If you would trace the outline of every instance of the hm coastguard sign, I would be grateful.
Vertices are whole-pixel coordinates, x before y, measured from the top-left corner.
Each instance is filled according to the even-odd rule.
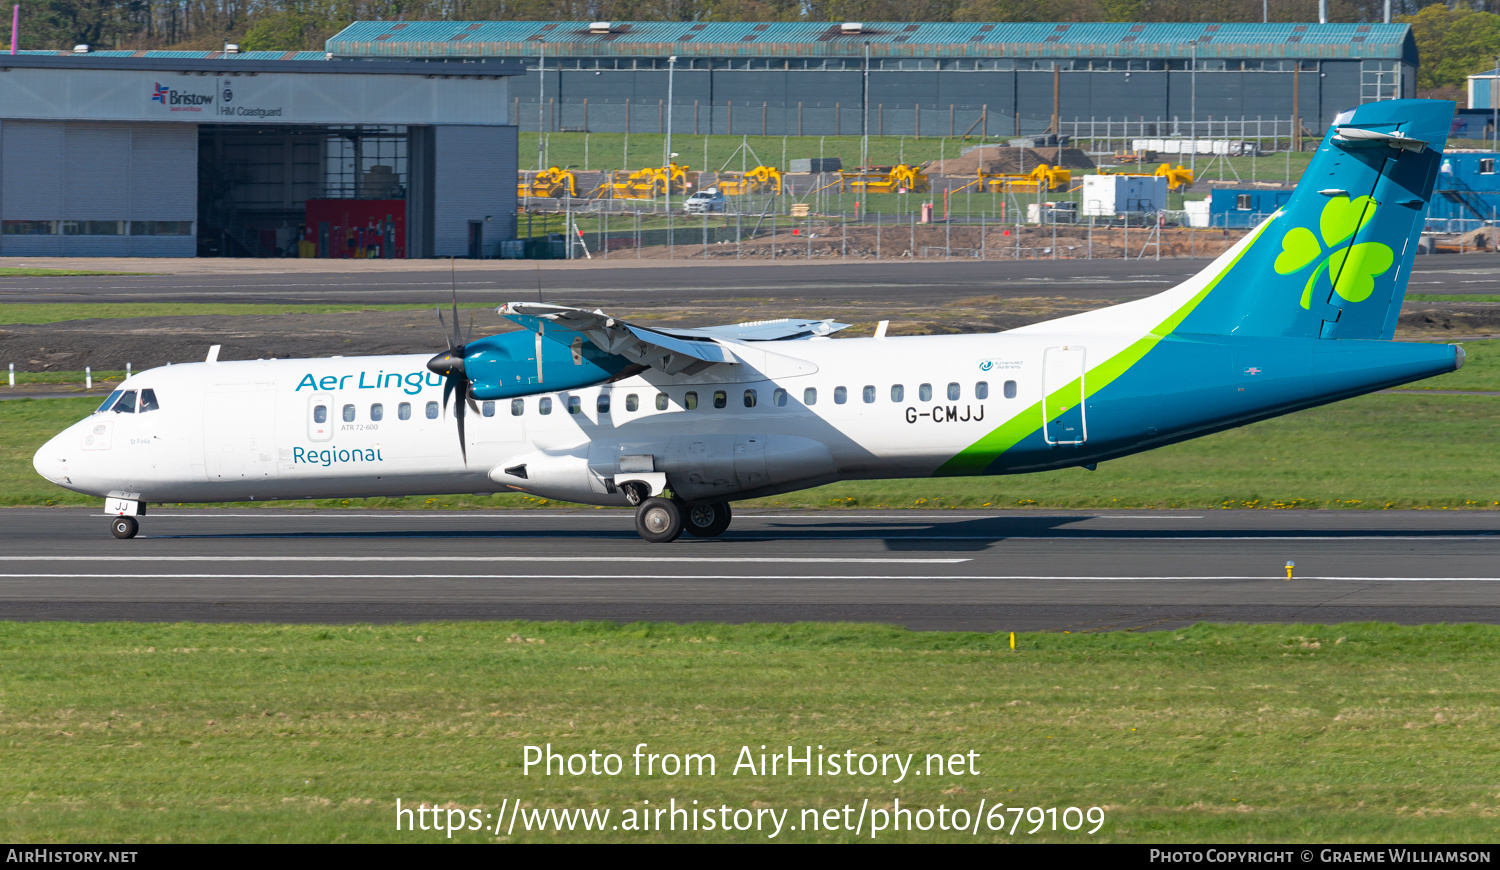
[[[258,119],[280,117],[284,114],[284,107],[279,98],[265,99],[270,94],[260,94],[258,99],[246,100],[240,79],[224,77],[217,79],[219,83],[217,113],[220,117]]]

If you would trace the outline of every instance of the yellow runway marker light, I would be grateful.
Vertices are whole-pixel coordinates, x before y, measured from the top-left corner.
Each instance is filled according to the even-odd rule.
[[[1287,577],[1285,578],[1290,582],[1293,578],[1293,571],[1295,566],[1294,562],[1289,560],[1286,564],[1285,568]]]
[[[1012,650],[1016,650],[1016,637],[1015,632],[1009,632],[1009,643]]]

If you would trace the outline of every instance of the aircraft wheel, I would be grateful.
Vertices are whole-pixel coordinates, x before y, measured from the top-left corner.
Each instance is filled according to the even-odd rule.
[[[130,516],[120,516],[115,518],[112,522],[111,530],[114,537],[121,539],[127,539],[135,537],[139,529],[139,525],[136,519]]]
[[[688,506],[683,509],[685,530],[694,537],[707,538],[719,537],[728,527],[732,518],[731,509],[726,501],[716,503],[704,503]]]
[[[682,512],[677,504],[669,499],[661,498],[651,498],[643,502],[636,514],[636,528],[642,538],[651,543],[666,543],[676,540],[683,530],[683,519]]]

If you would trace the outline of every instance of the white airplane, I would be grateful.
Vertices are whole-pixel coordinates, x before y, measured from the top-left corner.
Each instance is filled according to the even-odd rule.
[[[104,497],[115,537],[134,537],[147,504],[511,492],[585,504],[635,506],[637,531],[649,542],[720,535],[731,522],[730,503],[843,480],[1024,473],[1097,463],[1267,418],[1455,370],[1464,360],[1461,347],[1391,341],[1453,109],[1449,102],[1406,100],[1366,104],[1338,116],[1289,203],[1195,277],[1157,296],[995,334],[901,337],[831,339],[842,323],[788,319],[701,329],[657,329],[596,312],[535,303],[509,303],[498,312],[526,329],[461,343],[456,322],[449,349],[439,354],[285,360],[215,361],[150,369],[130,377],[91,415],[53,438],[34,455],[37,472],[65,488]]]

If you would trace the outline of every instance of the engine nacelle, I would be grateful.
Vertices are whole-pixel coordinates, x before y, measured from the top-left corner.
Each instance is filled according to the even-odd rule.
[[[473,397],[482,400],[503,399],[546,391],[570,390],[605,382],[616,376],[631,364],[622,357],[601,351],[582,335],[561,330],[564,335],[544,337],[531,331],[520,331],[485,337],[467,343],[464,358],[464,370],[472,385]],[[565,343],[555,338],[568,338]]]

